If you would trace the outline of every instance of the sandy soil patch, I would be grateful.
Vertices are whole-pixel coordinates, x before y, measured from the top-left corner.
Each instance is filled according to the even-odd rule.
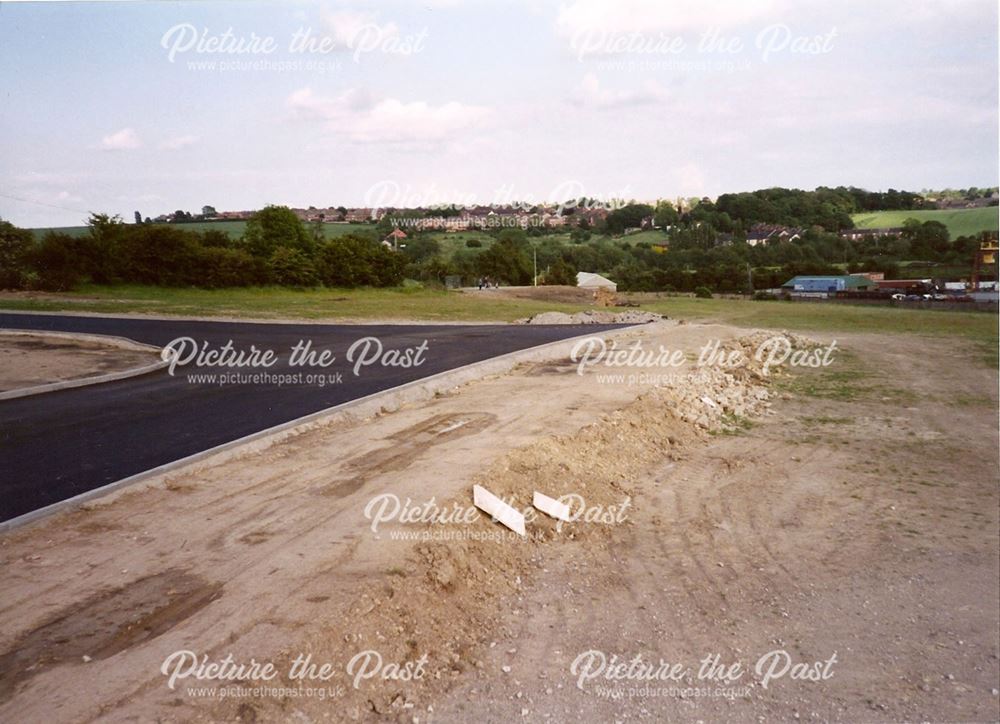
[[[628,720],[984,720],[998,717],[996,372],[958,361],[952,345],[938,357],[917,340],[856,335],[839,341],[851,351],[840,366],[797,374],[766,384],[754,370],[706,370],[653,383],[578,375],[568,360],[534,364],[361,424],[320,427],[254,454],[176,474],[155,485],[7,534],[0,541],[4,598],[0,611],[0,720],[286,721],[291,720],[509,721]],[[727,696],[616,694],[615,682],[578,682],[571,665],[583,651],[696,664],[708,654],[749,665],[776,648],[803,662],[839,657],[832,679],[816,682],[782,680]],[[473,482],[525,505],[530,491],[579,493],[589,506],[628,515],[562,527],[544,517],[530,523],[528,539],[514,538],[486,519],[463,525],[388,523],[374,529],[365,509],[387,492],[418,506],[432,499],[441,509],[468,503]],[[170,689],[160,667],[181,649],[217,660],[274,661],[284,693],[207,694],[190,678]],[[712,338],[730,342],[743,332],[713,325],[651,325],[631,334],[650,343],[693,351]],[[288,693],[301,690],[286,672],[301,654],[333,666],[325,699]],[[425,658],[420,679],[371,677],[354,684],[348,662],[372,650],[397,674]],[[946,357],[950,376],[934,374]]]
[[[110,373],[119,372],[154,363],[159,359],[154,352],[128,349],[112,344],[107,344],[91,339],[75,339],[71,336],[39,334],[13,334],[0,331],[0,392],[37,386],[62,381],[82,379]]]

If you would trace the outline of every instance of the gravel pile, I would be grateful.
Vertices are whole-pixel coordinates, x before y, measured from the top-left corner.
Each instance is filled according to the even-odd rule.
[[[734,421],[723,418],[741,418],[757,416],[765,413],[770,404],[768,389],[742,374],[733,374],[718,367],[703,367],[676,381],[668,381],[659,388],[669,400],[674,414],[684,421],[705,429],[713,429]]]
[[[692,374],[668,381],[658,387],[671,400],[674,413],[683,420],[704,429],[712,429],[738,423],[738,419],[766,414],[769,406],[769,389],[761,383],[768,377],[763,372],[763,363],[756,358],[756,352],[761,345],[777,337],[784,337],[794,350],[814,349],[819,343],[806,337],[786,332],[756,332],[725,343],[722,350],[738,350],[743,354],[740,365],[728,368],[710,365],[697,368]],[[771,369],[771,376],[782,373],[781,368]]]
[[[516,320],[516,324],[547,325],[578,324],[642,324],[663,321],[666,317],[656,313],[634,310],[620,312],[602,311],[591,311],[579,312],[571,315],[561,312],[545,312],[526,319]]]

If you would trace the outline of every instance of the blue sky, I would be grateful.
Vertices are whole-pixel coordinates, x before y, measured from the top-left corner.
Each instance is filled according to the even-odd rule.
[[[427,0],[412,2],[0,2],[0,216],[26,227],[80,224],[90,211],[153,216],[179,208],[251,209],[271,202],[307,206],[456,202],[481,203],[588,196],[646,199],[707,195],[772,186],[861,185],[875,190],[997,185],[997,4],[986,0],[795,2],[791,0],[617,0],[511,1]],[[294,33],[305,30],[334,46],[329,53],[290,52]],[[228,30],[247,52],[198,51],[196,40],[218,40]],[[252,36],[271,39],[274,51],[249,53]],[[711,33],[735,47],[698,48],[703,35]]]

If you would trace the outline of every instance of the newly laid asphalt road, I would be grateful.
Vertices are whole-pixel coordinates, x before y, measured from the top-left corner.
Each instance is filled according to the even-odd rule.
[[[0,313],[0,328],[24,329],[116,335],[161,347],[182,336],[217,349],[231,340],[235,350],[270,349],[279,355],[279,362],[266,370],[180,366],[172,377],[166,369],[130,379],[9,400],[0,400],[0,522],[129,476],[303,416],[342,403],[476,361],[554,341],[615,328],[602,326],[466,326],[270,324]],[[345,356],[352,343],[366,337],[378,337],[385,350],[414,348],[427,341],[423,365],[411,368],[367,366],[356,377]],[[315,384],[224,384],[189,381],[188,375],[238,372],[249,374],[265,371],[273,375],[318,372],[335,376],[339,371],[343,381],[322,387]],[[322,370],[288,367],[288,353],[299,340],[311,340],[313,350],[331,349],[337,362]]]

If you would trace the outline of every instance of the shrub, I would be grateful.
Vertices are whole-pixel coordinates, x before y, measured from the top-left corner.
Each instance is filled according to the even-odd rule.
[[[200,274],[196,261],[201,248],[199,234],[171,226],[143,226],[129,228],[118,240],[118,274],[124,281],[153,285],[180,286],[198,283]]]
[[[695,289],[695,296],[698,298],[712,298],[712,291],[708,287],[700,286]]]
[[[50,231],[29,254],[30,263],[37,271],[37,280],[34,285],[39,289],[47,291],[69,291],[76,287],[83,279],[82,271],[84,260],[78,240],[66,234]]]
[[[369,286],[382,287],[399,285],[403,280],[406,258],[403,254],[390,250],[368,238],[350,234],[325,242],[318,250],[316,267],[321,281],[328,286],[345,287]]]
[[[295,287],[304,287],[315,286],[318,281],[318,276],[314,265],[311,259],[299,250],[286,247],[278,247],[271,255],[268,261],[268,267],[272,281],[276,284]]]
[[[468,248],[478,248],[482,247],[482,242],[478,239],[472,238],[466,240],[465,245]]]
[[[541,281],[542,285],[561,285],[576,286],[576,282],[577,271],[563,259],[559,259],[551,265]]]
[[[229,249],[218,247],[209,247],[200,250],[197,261],[200,270],[198,286],[209,288],[217,288],[247,286],[263,283],[267,280],[268,267],[259,260],[255,259],[243,250]]]
[[[379,287],[398,286],[403,280],[406,263],[405,258],[400,254],[390,250],[378,244],[370,252],[369,261],[371,272],[369,284]]]
[[[28,270],[28,260],[29,252],[33,244],[33,234],[29,231],[18,228],[6,221],[0,221],[0,289],[20,289],[26,285]]]
[[[306,253],[312,252],[313,241],[306,228],[292,210],[283,206],[268,206],[254,214],[248,222],[240,243],[242,247],[252,255],[269,259],[279,247],[284,247]]]

